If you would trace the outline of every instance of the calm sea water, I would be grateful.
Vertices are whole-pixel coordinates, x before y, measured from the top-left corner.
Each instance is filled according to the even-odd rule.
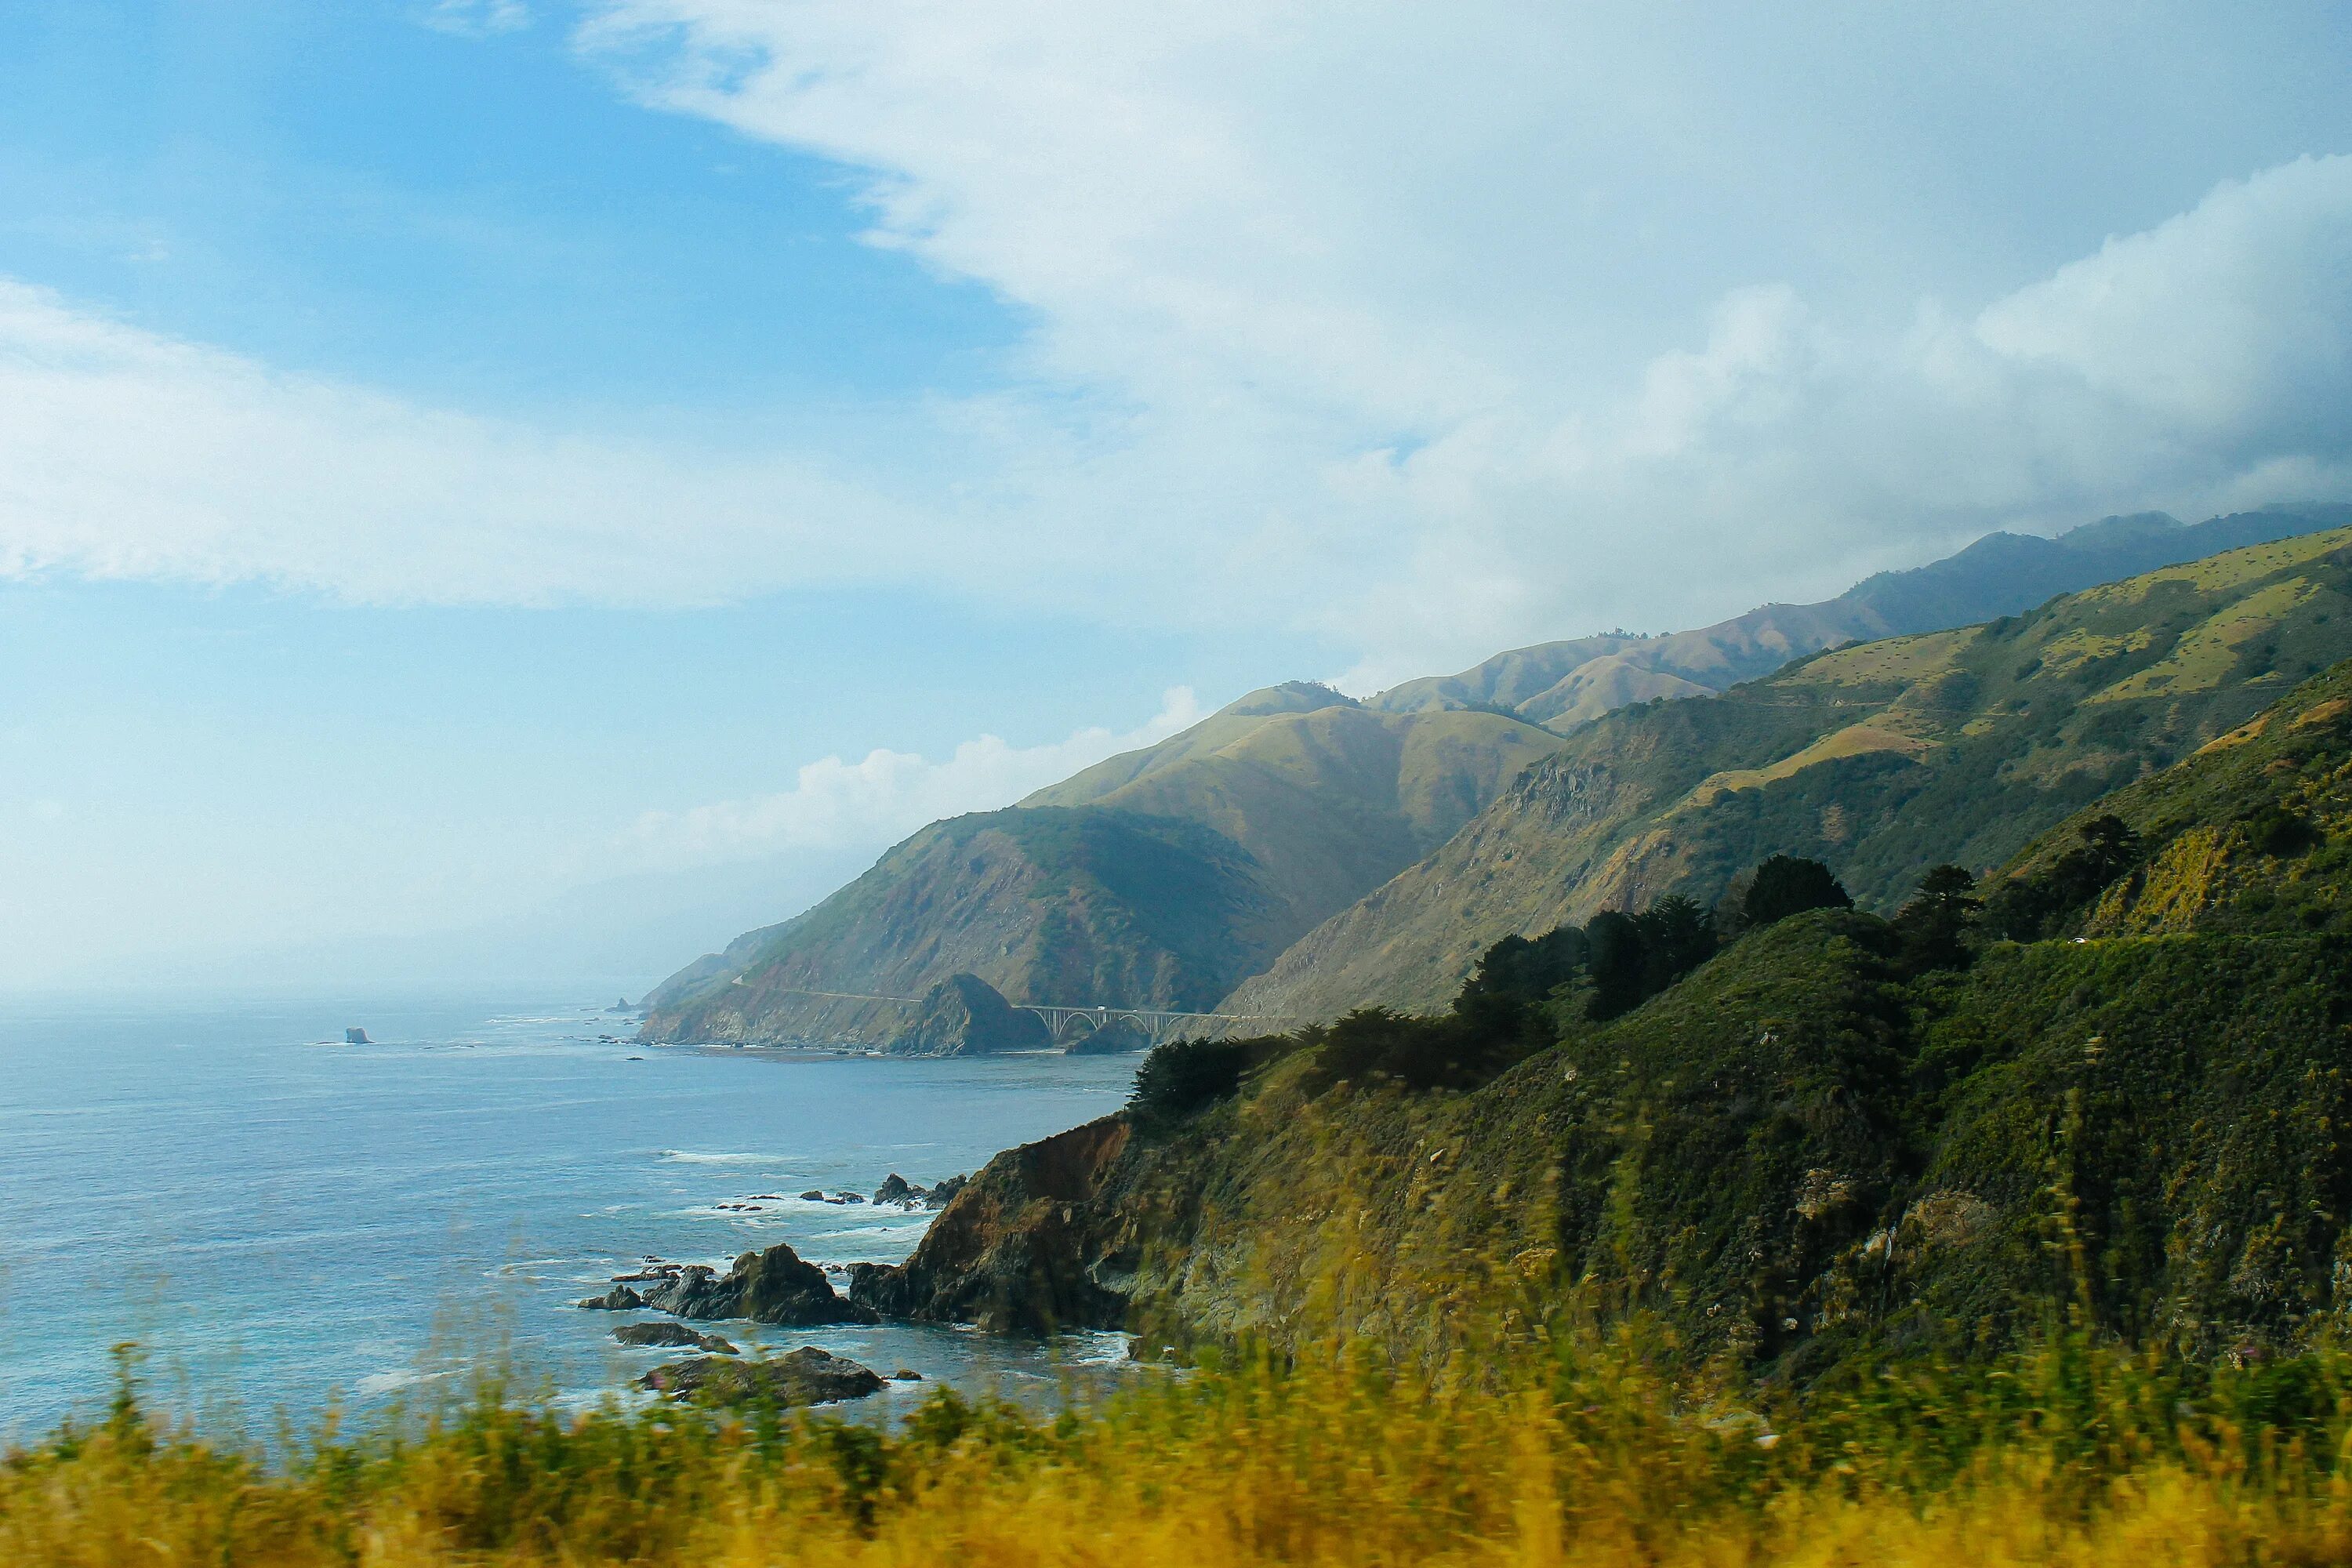
[[[111,1344],[142,1344],[152,1393],[179,1410],[261,1433],[284,1415],[428,1396],[470,1368],[504,1356],[573,1400],[593,1399],[675,1352],[623,1350],[609,1338],[614,1325],[649,1315],[584,1312],[569,1305],[648,1257],[716,1264],[782,1239],[821,1264],[900,1260],[921,1237],[929,1214],[799,1201],[806,1188],[868,1194],[892,1171],[925,1184],[979,1167],[992,1152],[1103,1114],[1126,1098],[1136,1060],[1034,1055],[931,1062],[643,1047],[628,1041],[635,1023],[575,996],[501,1002],[340,997],[260,1003],[16,1002],[0,1009],[0,1437],[23,1440],[104,1403]],[[815,1343],[877,1368],[1008,1390],[1053,1386],[1070,1364],[1109,1364],[1125,1350],[1118,1336],[1077,1336],[1044,1347],[910,1325],[795,1331],[718,1324],[746,1351]],[[374,1045],[337,1045],[347,1025],[365,1027]]]

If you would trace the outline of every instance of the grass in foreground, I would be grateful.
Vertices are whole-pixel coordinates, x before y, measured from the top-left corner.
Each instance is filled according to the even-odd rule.
[[[1867,1367],[1805,1397],[1737,1400],[1703,1381],[1670,1377],[1636,1331],[1514,1358],[1532,1369],[1512,1387],[1384,1373],[1337,1356],[1285,1370],[1256,1363],[1166,1381],[1088,1416],[1046,1420],[939,1393],[895,1434],[821,1416],[668,1409],[565,1417],[489,1386],[437,1415],[359,1434],[325,1430],[278,1466],[152,1423],[126,1384],[110,1416],[0,1460],[0,1561],[14,1565],[215,1565],[695,1564],[706,1568],[807,1562],[847,1564],[1504,1563],[2314,1563],[2352,1561],[2352,1359],[2325,1351],[2263,1367],[2216,1373],[2062,1339],[2029,1354],[1977,1365]]]

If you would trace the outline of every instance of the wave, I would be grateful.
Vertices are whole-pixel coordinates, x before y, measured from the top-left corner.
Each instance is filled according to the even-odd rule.
[[[790,1157],[768,1152],[724,1152],[666,1149],[659,1152],[659,1158],[675,1163],[714,1165],[757,1165],[776,1166],[785,1164]]]

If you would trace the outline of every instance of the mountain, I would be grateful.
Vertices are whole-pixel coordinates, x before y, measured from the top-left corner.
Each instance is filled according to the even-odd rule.
[[[1892,1350],[1973,1358],[2072,1315],[2085,1334],[2252,1369],[2336,1332],[2352,1233],[2352,1145],[2344,1141],[2351,1017],[2352,663],[2340,664],[2173,764],[2098,798],[2008,860],[1987,903],[2080,865],[2084,843],[2126,844],[2047,940],[2010,942],[1979,931],[1949,957],[1923,958],[1904,920],[1817,910],[1745,933],[1669,989],[1610,1022],[1591,1022],[1574,990],[1513,1003],[1515,1048],[1474,1081],[1411,1071],[1412,1051],[1450,1053],[1494,1000],[1467,991],[1444,1020],[1365,1014],[1281,1038],[1166,1047],[1148,1062],[1128,1110],[996,1158],[965,1187],[905,1266],[858,1268],[851,1296],[892,1315],[1014,1328],[1125,1327],[1151,1347],[1250,1341],[1279,1351],[1332,1338],[1373,1343],[1433,1365],[1560,1315],[1648,1314],[1643,1353],[1803,1384]],[[2221,692],[2265,690],[2298,634],[2280,616],[2208,615],[2155,655],[2084,678],[2074,708],[2166,700],[2181,734],[2204,732]],[[2097,612],[2168,621],[2226,596],[2238,609],[2325,601],[2336,560],[2210,563],[2108,590]],[[2086,648],[2097,617],[2080,605],[2004,650],[2050,664]],[[1948,799],[1921,789],[1895,808],[1922,838],[1948,837]],[[2223,675],[2274,635],[2272,671]],[[1366,1039],[1407,1071],[1367,1071]]]
[[[1444,842],[1523,770],[1563,742],[1518,718],[1473,711],[1378,713],[1323,688],[1294,684],[1251,694],[1171,740],[1097,765],[1011,808],[932,825],[893,849],[864,875],[796,920],[752,932],[683,971],[646,998],[648,1040],[858,1040],[882,1044],[910,1023],[909,1004],[861,998],[915,998],[958,973],[980,977],[1017,1004],[1205,1009],[1298,936]]]
[[[1826,860],[1865,907],[1888,908],[1934,863],[1992,868],[2082,805],[2173,762],[2245,721],[2294,682],[2352,654],[2352,528],[2247,547],[2082,592],[1979,626],[1886,639],[1820,654],[1706,700],[1643,703],[1598,719],[1524,774],[1442,848],[1311,932],[1233,994],[1222,1011],[1328,1018],[1370,1002],[1423,1011],[1444,1007],[1486,944],[1507,934],[1531,935],[1676,891],[1715,900],[1738,871],[1780,851]]]
[[[994,813],[925,828],[839,892],[794,921],[759,929],[680,971],[648,997],[647,1039],[887,1041],[910,1017],[910,999],[959,972],[976,974],[1016,1003],[1206,1008],[1312,931],[1442,847],[1580,725],[1615,707],[1666,697],[1704,697],[1835,642],[1952,625],[2037,604],[2059,590],[2295,531],[2351,509],[2297,508],[2240,514],[2187,527],[2161,515],[2111,519],[2051,540],[1995,533],[1943,563],[1873,578],[1823,605],[1770,605],[1715,627],[1663,637],[1605,637],[1514,651],[1456,677],[1408,683],[1364,702],[1300,681],[1255,691],[1173,739],[1103,763],[1026,799],[1014,811],[1107,814],[1045,818]],[[1440,976],[1425,1000],[1451,994]]]
[[[2053,538],[1995,532],[1946,559],[1915,569],[1878,574],[1830,602],[1801,605],[1769,605],[1717,626],[1660,637],[1611,634],[1511,650],[1454,676],[1410,680],[1369,700],[1376,710],[1404,712],[1437,708],[1484,708],[1504,710],[1563,731],[1632,702],[1707,695],[1770,673],[1792,658],[1844,642],[1951,628],[2021,613],[2060,595],[2242,547],[2322,529],[2352,525],[2352,505],[2299,504],[2226,516],[2188,526],[2161,512],[2112,517]]]

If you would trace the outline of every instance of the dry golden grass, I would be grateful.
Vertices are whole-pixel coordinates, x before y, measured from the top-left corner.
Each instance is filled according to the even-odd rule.
[[[1089,1416],[1045,1420],[941,1394],[893,1434],[822,1417],[673,1411],[562,1417],[486,1387],[467,1405],[359,1436],[326,1431],[274,1468],[188,1433],[159,1434],[128,1400],[100,1427],[67,1431],[0,1464],[0,1563],[95,1568],[669,1564],[741,1568],[798,1563],[1149,1568],[1220,1564],[1906,1564],[2323,1563],[2352,1560],[2346,1365],[2331,1354],[2219,1376],[2067,1342],[1997,1365],[1879,1369],[1805,1398],[1730,1395],[1707,1381],[1670,1377],[1636,1333],[1565,1352],[1523,1345],[1513,1381],[1390,1374],[1340,1358],[1280,1370],[1263,1364],[1169,1379]]]

